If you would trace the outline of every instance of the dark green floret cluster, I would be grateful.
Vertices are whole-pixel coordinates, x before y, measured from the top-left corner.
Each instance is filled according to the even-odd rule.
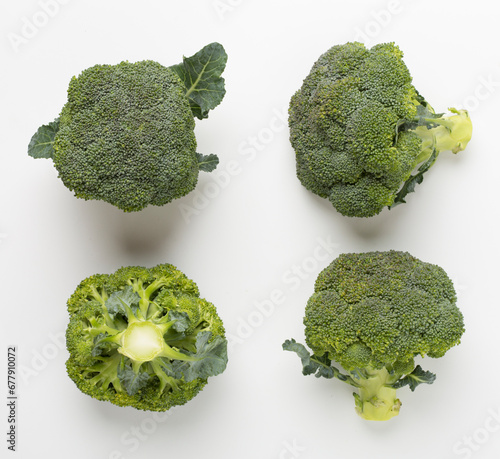
[[[71,80],[68,91],[68,100],[60,115],[58,132],[55,138],[53,161],[62,181],[78,198],[104,200],[126,211],[139,210],[150,204],[160,206],[189,193],[196,185],[199,171],[196,153],[195,124],[181,79],[171,70],[151,60],[133,63],[123,62],[117,65],[97,65],[86,70]]]
[[[226,65],[227,57],[221,44],[212,43],[178,65],[166,67],[154,61],[124,62],[114,65],[96,65],[85,70],[79,75],[72,78],[68,88],[67,101],[57,119],[47,125],[41,126],[31,140],[27,151],[33,158],[52,158],[62,183],[80,199],[105,201],[127,212],[141,210],[149,205],[162,206],[191,192],[197,184],[199,171],[211,172],[218,165],[218,158],[215,154],[203,155],[196,152],[195,118],[206,119],[209,111],[220,103],[225,94],[224,79],[220,76]]]
[[[369,217],[380,213],[384,207],[392,207],[405,201],[404,197],[423,181],[423,174],[433,165],[440,151],[450,150],[456,153],[464,149],[471,138],[472,126],[467,111],[450,108],[452,115],[437,114],[412,85],[412,77],[404,62],[401,50],[393,43],[380,44],[368,49],[362,44],[355,42],[335,46],[322,55],[291,100],[289,111],[290,141],[296,153],[297,176],[307,189],[320,196],[329,199],[338,212],[351,217]]]
[[[458,344],[464,331],[463,317],[456,304],[456,295],[452,282],[443,269],[435,265],[423,262],[405,252],[390,251],[385,252],[350,253],[341,255],[319,274],[315,284],[315,291],[307,303],[304,321],[306,342],[313,354],[293,340],[286,341],[283,346],[285,350],[297,352],[302,359],[303,373],[330,378],[335,377],[355,387],[356,411],[364,418],[370,420],[386,420],[398,414],[401,404],[396,395],[396,389],[408,384],[412,390],[421,383],[433,383],[435,376],[414,363],[417,356],[441,357],[452,347]],[[346,373],[331,365],[335,361],[342,366]]]
[[[70,320],[66,333],[67,345],[70,356],[66,364],[69,376],[82,392],[94,398],[121,406],[129,406],[146,411],[165,411],[176,405],[182,405],[197,395],[207,383],[207,378],[221,373],[225,370],[227,362],[227,344],[223,324],[214,306],[200,297],[197,285],[172,265],[164,264],[149,269],[142,267],[125,267],[109,275],[94,275],[82,281],[68,301]]]

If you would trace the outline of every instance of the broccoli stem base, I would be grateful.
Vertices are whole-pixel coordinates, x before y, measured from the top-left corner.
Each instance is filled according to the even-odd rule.
[[[367,372],[366,378],[359,379],[357,382],[359,393],[354,393],[356,404],[356,411],[363,419],[377,421],[386,421],[398,415],[401,406],[401,402],[396,396],[396,389],[391,387],[395,380],[395,376],[391,376],[387,370],[384,368],[380,370],[371,370]]]
[[[418,136],[421,140],[421,150],[414,162],[413,169],[418,169],[414,176],[410,174],[394,198],[393,202],[389,205],[389,209],[406,202],[405,197],[410,193],[414,191],[416,185],[422,183],[424,174],[433,166],[441,151],[451,150],[455,154],[465,149],[472,136],[472,124],[467,110],[458,110],[454,108],[449,109],[452,115],[436,115],[431,107],[427,105],[420,105],[422,114],[409,123],[414,125],[407,130]]]
[[[450,151],[457,153],[465,149],[472,136],[472,124],[467,110],[458,110],[454,108],[450,108],[451,115],[442,116],[437,118],[433,117],[420,119],[423,125],[417,127],[413,130],[422,140],[422,151],[416,160],[416,165],[428,160],[436,149],[438,154],[442,151]]]

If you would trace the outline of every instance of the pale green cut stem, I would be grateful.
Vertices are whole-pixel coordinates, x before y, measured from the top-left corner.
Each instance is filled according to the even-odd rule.
[[[396,396],[396,389],[390,387],[394,382],[394,376],[391,376],[385,368],[378,370],[369,370],[367,379],[361,379],[358,381],[359,387],[359,394],[354,394],[356,399],[356,411],[363,419],[370,420],[384,421],[398,415],[401,404],[400,400]]]
[[[153,360],[162,352],[164,343],[162,330],[150,321],[138,321],[133,323],[121,334],[120,341],[121,346],[118,350],[120,353],[128,357],[134,362],[142,363]]]
[[[165,357],[171,360],[194,361],[199,359],[176,350],[168,345],[164,340],[163,335],[172,322],[161,324],[155,324],[149,320],[133,322],[128,328],[118,335],[115,335],[114,340],[120,345],[117,351],[126,356],[134,363],[139,365],[143,363],[152,361],[158,357]]]
[[[467,110],[458,110],[450,108],[451,115],[439,118],[431,118],[425,119],[426,122],[439,125],[430,129],[426,126],[419,126],[413,130],[423,141],[422,147],[422,151],[416,160],[416,164],[422,163],[429,159],[434,152],[449,151],[456,153],[465,149],[472,136],[472,123]]]

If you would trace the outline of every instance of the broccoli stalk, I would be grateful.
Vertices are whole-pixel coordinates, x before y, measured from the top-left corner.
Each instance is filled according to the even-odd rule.
[[[472,124],[467,110],[458,110],[454,108],[449,109],[453,115],[434,117],[420,118],[419,120],[423,121],[426,125],[420,125],[413,130],[422,140],[422,151],[416,161],[417,164],[425,161],[430,158],[434,150],[440,151],[450,151],[457,153],[465,149],[472,136]]]
[[[388,420],[399,414],[401,404],[400,400],[396,397],[396,389],[392,387],[397,378],[396,376],[389,373],[385,367],[379,370],[365,370],[365,377],[358,380],[358,394],[354,393],[357,413],[363,418],[367,420]]]
[[[401,403],[396,394],[397,389],[408,385],[412,392],[422,383],[432,384],[436,378],[434,374],[415,365],[414,357],[419,356],[441,357],[453,346],[459,343],[464,330],[462,314],[456,306],[456,295],[451,281],[440,267],[423,262],[404,252],[389,251],[341,255],[320,273],[316,281],[315,292],[308,301],[304,320],[306,341],[313,354],[303,345],[292,339],[283,343],[283,350],[295,352],[301,359],[303,374],[330,379],[335,378],[357,388],[354,394],[356,411],[365,420],[386,421],[399,414]],[[337,361],[347,373],[342,372],[331,364]]]
[[[415,186],[423,181],[423,174],[432,167],[441,151],[451,151],[455,154],[465,149],[472,136],[472,123],[467,110],[458,110],[454,108],[448,108],[452,115],[435,114],[433,109],[426,102],[422,100],[423,105],[418,105],[417,110],[421,115],[410,121],[403,121],[398,125],[395,140],[396,145],[400,132],[411,132],[417,135],[422,141],[421,150],[414,162],[413,168],[418,168],[417,173],[406,180],[397,194],[389,209],[406,202],[405,198],[407,194],[414,191]]]
[[[377,421],[384,421],[398,415],[402,404],[396,395],[396,389],[408,385],[413,392],[420,383],[432,384],[435,380],[435,374],[424,370],[418,365],[414,368],[413,359],[398,370],[390,366],[377,369],[368,365],[364,368],[355,368],[348,374],[344,374],[332,365],[332,361],[324,355],[319,358],[316,354],[311,355],[305,346],[291,339],[285,341],[282,346],[284,350],[295,352],[301,359],[303,367],[303,375],[315,374],[316,377],[323,377],[329,379],[336,378],[356,388],[358,392],[354,393],[356,411],[363,419]],[[404,375],[405,371],[409,373]]]

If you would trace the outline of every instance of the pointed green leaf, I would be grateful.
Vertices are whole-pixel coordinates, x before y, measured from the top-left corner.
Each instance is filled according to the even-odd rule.
[[[217,106],[222,100],[225,94],[224,81],[221,75],[225,68],[227,60],[227,55],[223,47],[218,43],[213,43],[206,46],[201,50],[189,58],[184,57],[182,63],[170,67],[182,80],[186,88],[186,95],[189,100],[193,115],[200,119],[207,118],[209,111]]]
[[[188,314],[185,312],[180,311],[170,310],[167,315],[167,319],[170,323],[170,321],[175,321],[171,328],[177,332],[184,332],[188,329],[190,324],[190,320]]]
[[[321,376],[329,379],[333,378],[333,372],[330,367],[329,363],[325,361],[320,364],[320,363],[312,359],[312,357],[310,353],[305,346],[297,342],[293,339],[284,341],[282,346],[283,350],[291,351],[296,353],[300,357],[303,367],[302,373],[305,375],[315,374],[318,370],[318,377]]]
[[[105,349],[109,346],[108,343],[104,342],[103,344],[102,340],[104,339],[108,336],[107,333],[100,333],[94,338],[93,342],[94,346],[92,350],[91,354],[94,358],[102,354]]]
[[[297,342],[293,339],[284,341],[282,346],[283,350],[295,352],[301,359],[303,368],[302,373],[306,375],[314,374],[317,378],[322,377],[329,379],[335,378],[352,385],[356,385],[350,376],[344,375],[335,367],[331,365],[331,361],[326,355],[322,356],[311,355],[305,346]]]
[[[411,391],[414,391],[417,386],[423,383],[427,384],[431,384],[436,380],[436,375],[429,371],[425,371],[418,365],[412,372],[394,383],[392,387],[397,389],[406,385],[410,387]]]
[[[118,377],[121,383],[129,395],[134,395],[141,389],[146,386],[150,377],[147,372],[141,372],[135,373],[130,366],[126,366],[118,370]]]
[[[114,350],[118,345],[110,340],[114,337],[112,337],[106,332],[100,333],[94,337],[93,342],[93,347],[91,353],[92,357],[97,357],[103,355],[107,355]]]
[[[196,153],[197,158],[199,166],[199,170],[206,172],[211,172],[216,169],[217,166],[219,162],[219,158],[214,154],[205,155],[198,153]]]
[[[408,194],[415,191],[415,187],[423,182],[424,177],[424,173],[429,170],[436,160],[439,152],[435,149],[433,153],[428,160],[419,167],[416,174],[411,176],[407,179],[398,193],[395,198],[394,203],[388,208],[391,209],[399,204],[406,203],[405,199]]]
[[[109,314],[113,317],[117,314],[121,314],[122,316],[127,317],[127,312],[125,306],[127,306],[135,313],[139,305],[140,297],[137,292],[134,291],[132,286],[128,285],[123,290],[117,291],[111,294],[105,303],[106,308]]]
[[[227,340],[220,336],[217,336],[209,343],[212,333],[209,331],[203,331],[197,334],[196,347],[196,354],[186,353],[192,359],[184,361],[175,360],[172,365],[173,370],[177,379],[184,377],[184,380],[188,382],[198,378],[205,379],[208,377],[217,375],[221,373],[225,370],[227,363]]]
[[[42,125],[32,137],[28,147],[28,155],[34,158],[48,158],[52,159],[54,151],[53,148],[54,139],[59,129],[59,120],[58,118],[47,125]]]

